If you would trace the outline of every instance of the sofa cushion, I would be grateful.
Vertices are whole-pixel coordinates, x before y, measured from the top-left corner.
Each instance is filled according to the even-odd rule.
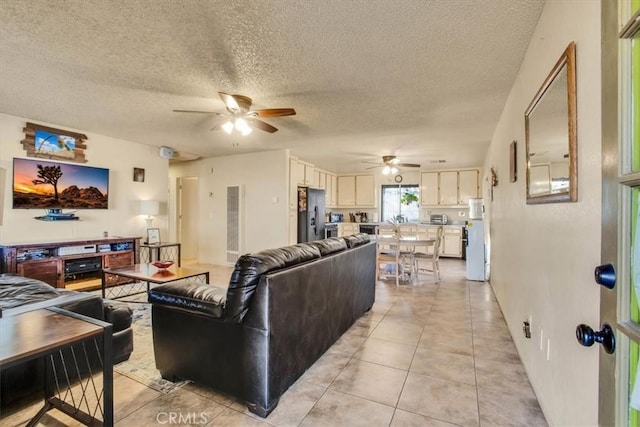
[[[318,248],[322,256],[326,256],[347,249],[346,243],[344,239],[335,237],[309,242],[307,244]]]
[[[0,311],[28,304],[52,299],[57,297],[61,294],[57,289],[41,281],[20,276],[4,274],[0,276]]]
[[[358,233],[353,235],[347,236],[342,237],[345,241],[348,248],[353,248],[364,244],[370,242],[370,235],[365,233]]]
[[[208,284],[189,282],[171,282],[152,288],[149,292],[148,300],[152,303],[162,305],[182,308],[188,311],[196,312],[219,318],[223,317],[226,298],[226,289]]]
[[[125,330],[131,326],[133,311],[127,304],[121,302],[110,300],[103,300],[104,320],[112,324],[113,329],[113,333]]]
[[[233,322],[241,323],[249,307],[253,295],[258,285],[261,275],[273,271],[322,257],[318,247],[305,243],[262,251],[255,254],[242,255],[236,262],[227,293],[227,298],[225,310],[225,319]]]

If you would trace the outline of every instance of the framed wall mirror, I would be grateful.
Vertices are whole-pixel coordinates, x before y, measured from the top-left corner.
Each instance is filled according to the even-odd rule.
[[[525,112],[526,154],[527,163],[526,177],[527,204],[570,202],[577,202],[577,133],[575,43],[571,42],[553,68],[536,94]]]

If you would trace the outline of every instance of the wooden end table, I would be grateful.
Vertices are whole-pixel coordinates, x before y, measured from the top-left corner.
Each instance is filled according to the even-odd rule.
[[[30,360],[45,357],[45,404],[26,426],[35,426],[43,415],[51,409],[55,408],[86,425],[113,426],[113,371],[112,324],[54,307],[0,318],[0,368],[7,368]],[[97,381],[94,375],[96,361],[91,362],[96,350],[101,352],[102,390],[96,385]]]

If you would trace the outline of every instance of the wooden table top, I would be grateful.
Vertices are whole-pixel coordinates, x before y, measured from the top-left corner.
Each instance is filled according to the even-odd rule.
[[[102,333],[103,327],[45,309],[41,309],[12,316],[0,317],[0,367],[32,356],[45,353]]]
[[[160,269],[148,263],[138,264],[130,266],[114,268],[107,268],[103,271],[108,274],[112,274],[133,279],[159,284],[197,276],[208,274],[208,270],[179,267],[175,264],[166,269]]]

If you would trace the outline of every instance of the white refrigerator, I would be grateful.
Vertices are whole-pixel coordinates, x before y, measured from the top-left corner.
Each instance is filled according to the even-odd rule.
[[[477,281],[486,281],[486,259],[484,237],[484,225],[482,219],[473,219],[468,221],[466,226],[467,234],[466,261],[466,265],[467,279]]]

